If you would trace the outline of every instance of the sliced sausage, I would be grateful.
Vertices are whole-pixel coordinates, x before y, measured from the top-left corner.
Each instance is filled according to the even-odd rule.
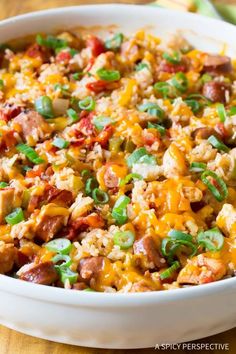
[[[14,263],[16,256],[16,249],[13,244],[6,244],[2,243],[1,245],[0,243],[0,274],[5,274],[11,271],[14,265]]]
[[[205,60],[203,70],[208,73],[214,75],[221,75],[226,74],[231,72],[233,68],[232,67],[231,59],[230,58],[226,56],[216,55],[208,55]]]
[[[0,223],[3,223],[5,220],[5,216],[9,214],[11,211],[13,207],[14,195],[14,189],[12,188],[7,188],[3,189],[0,189]]]
[[[42,218],[36,229],[36,237],[39,239],[45,241],[43,242],[47,242],[55,236],[59,230],[63,227],[64,223],[64,216],[60,215],[58,215],[50,217],[46,215]]]
[[[21,113],[22,107],[18,106],[14,104],[12,104],[6,103],[0,110],[0,119],[5,121],[7,122],[17,116]]]
[[[104,266],[104,258],[100,256],[96,256],[98,257],[91,257],[85,258],[80,261],[78,269],[81,277],[84,280],[91,280],[92,278],[96,278],[102,270]]]
[[[88,287],[85,283],[81,282],[78,282],[72,285],[72,287],[73,290],[79,290],[79,291],[87,289]]]
[[[207,98],[213,102],[220,102],[225,103],[226,101],[226,91],[228,91],[230,95],[231,91],[231,88],[229,84],[222,82],[215,81],[211,81],[206,83],[205,83],[203,87],[203,95]]]
[[[20,127],[20,132],[24,140],[31,145],[32,145],[32,139],[34,143],[35,143],[48,137],[50,132],[51,132],[51,128],[49,125],[41,115],[35,111],[31,110],[30,111],[21,113],[16,117],[14,118],[13,122]],[[17,131],[17,126],[16,129]]]
[[[48,203],[52,203],[57,204],[63,206],[70,206],[73,202],[73,193],[67,190],[62,190],[57,188],[53,186],[48,185],[45,190],[44,201],[45,199]]]
[[[142,255],[146,256],[148,262],[151,263],[153,269],[154,267],[159,269],[163,267],[167,264],[166,263],[165,259],[161,256],[153,239],[151,236],[146,236],[136,241],[135,242],[133,246],[134,252],[134,254],[138,255]]]
[[[32,267],[29,269],[25,271],[20,273],[20,279],[23,280],[34,283],[45,285],[50,285],[54,283],[54,282],[58,280],[58,274],[52,262],[44,262],[46,263],[41,263]]]
[[[177,64],[173,64],[166,61],[167,60],[162,60],[160,64],[159,69],[160,71],[169,73],[186,72],[187,70],[187,64],[183,62]]]
[[[221,138],[219,134],[216,132],[214,128],[210,127],[202,127],[195,129],[192,133],[192,137],[196,140],[204,140],[208,139],[211,135],[213,135],[218,138]]]

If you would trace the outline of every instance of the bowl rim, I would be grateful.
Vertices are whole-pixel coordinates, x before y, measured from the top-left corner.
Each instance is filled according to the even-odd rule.
[[[8,276],[0,274],[0,291],[28,298],[61,304],[76,306],[101,307],[113,307],[114,303],[120,307],[134,307],[142,305],[151,306],[158,303],[180,302],[196,298],[205,295],[210,296],[217,293],[236,292],[236,278],[233,277],[206,284],[168,290],[134,293],[107,293],[101,292],[71,291],[67,289],[40,285],[12,278]],[[40,17],[53,15],[61,13],[71,13],[74,11],[91,11],[99,9],[107,9],[115,11],[116,9],[127,11],[127,9],[138,11],[159,11],[166,15],[174,15],[186,19],[191,19],[207,24],[211,23],[232,30],[236,32],[236,27],[233,25],[214,18],[209,18],[193,13],[184,13],[164,8],[144,5],[124,4],[119,4],[114,3],[110,4],[96,4],[90,5],[68,6],[42,10],[27,13],[8,18],[0,21],[0,30],[5,27],[19,21],[25,21]]]

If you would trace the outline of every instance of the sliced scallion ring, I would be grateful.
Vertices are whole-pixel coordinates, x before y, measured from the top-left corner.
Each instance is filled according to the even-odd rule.
[[[224,237],[218,228],[214,228],[204,232],[200,232],[197,237],[197,240],[199,244],[210,251],[215,251],[213,252],[219,251],[223,248],[224,242]]]
[[[142,176],[136,173],[132,173],[128,174],[125,178],[120,181],[119,186],[121,186],[121,187],[129,183],[130,183],[131,180],[142,180],[143,178]]]
[[[212,193],[216,200],[220,202],[224,200],[228,195],[228,191],[227,186],[223,180],[224,179],[220,178],[217,174],[212,171],[208,170],[207,170],[202,173],[201,178],[202,182],[206,185],[211,193]],[[207,178],[210,177],[214,179],[212,180],[215,180],[220,189],[219,191],[217,187],[216,188],[212,182]]]
[[[87,179],[85,185],[85,191],[86,195],[91,195],[93,190],[96,188],[98,188],[98,184],[97,180],[93,177],[91,177]]]
[[[92,197],[94,200],[96,204],[105,204],[109,201],[109,197],[107,193],[98,188],[94,188],[96,189],[93,189],[92,193]]]
[[[127,160],[126,160],[129,167],[132,167],[134,164],[139,163],[149,164],[154,165],[156,164],[156,160],[155,157],[147,152],[146,148],[143,147],[136,150],[128,156]]]
[[[107,126],[114,123],[114,121],[111,117],[99,116],[98,117],[94,117],[93,119],[93,123],[97,130],[101,131],[102,130]]]
[[[219,102],[216,106],[216,109],[219,116],[221,122],[224,123],[227,117],[226,111],[224,105],[220,103]]]
[[[54,263],[56,269],[61,268],[70,267],[71,263],[72,265],[72,261],[70,257],[71,256],[60,254],[58,254],[52,258],[52,262]]]
[[[164,55],[162,55],[164,59],[173,64],[179,64],[181,61],[181,56],[179,52],[175,51],[174,51],[171,56],[169,53],[166,52],[162,54]]]
[[[64,149],[68,147],[70,143],[62,138],[58,137],[57,137],[53,140],[52,145],[60,149]]]
[[[111,82],[120,80],[120,72],[116,70],[107,70],[102,68],[98,70],[97,70],[96,74],[98,75],[100,79],[106,81]]]
[[[65,284],[66,280],[67,282],[68,280],[71,285],[77,282],[78,277],[78,273],[71,271],[70,268],[64,267],[60,267],[62,268],[59,268],[60,277],[63,284]]]
[[[14,225],[19,223],[24,220],[24,216],[23,212],[21,208],[17,208],[13,210],[12,213],[8,214],[5,218],[6,222],[10,225]]]
[[[50,97],[46,96],[41,96],[35,100],[35,107],[36,111],[46,118],[53,118],[54,116],[53,108],[52,103],[52,101]]]
[[[164,119],[165,113],[161,107],[155,103],[149,102],[138,106],[139,111],[144,112],[146,112],[151,115],[161,119],[162,121],[163,117]]]
[[[64,255],[68,255],[70,253],[72,246],[71,241],[65,238],[60,238],[52,240],[45,244],[46,249],[53,252],[59,253]]]
[[[106,40],[105,43],[105,48],[108,49],[113,50],[115,51],[119,49],[123,41],[124,35],[121,33],[117,33],[111,38]]]
[[[129,231],[120,231],[115,233],[113,238],[114,244],[120,246],[120,250],[121,248],[122,250],[130,248],[133,244],[135,239],[133,232]]]
[[[35,164],[40,164],[46,162],[41,158],[40,158],[34,149],[27,145],[22,143],[21,143],[16,146],[16,150],[25,155],[28,159],[29,160]]]
[[[95,103],[94,99],[90,96],[88,96],[82,100],[79,101],[78,105],[81,110],[92,111],[93,111],[95,107]]]
[[[182,240],[192,242],[192,237],[191,235],[178,230],[173,229],[169,231],[168,236],[173,240]]]
[[[179,72],[171,79],[171,83],[179,92],[183,93],[187,91],[188,87],[188,82],[187,78],[185,74],[181,72]]]
[[[229,152],[230,150],[225,144],[216,137],[213,135],[212,135],[208,138],[208,142],[214,147],[220,151]]]
[[[165,82],[157,82],[159,83],[155,83],[153,87],[156,92],[162,95],[165,99],[169,96],[171,89],[171,87],[169,83]]]
[[[207,166],[207,164],[199,162],[192,162],[190,165],[190,171],[193,172],[201,172],[205,170],[206,170]]]
[[[68,123],[72,124],[78,121],[79,119],[78,115],[76,111],[73,109],[71,108],[67,110],[67,114],[70,120],[70,122]]]
[[[148,122],[148,128],[153,128],[157,130],[158,130],[158,131],[162,137],[163,136],[166,134],[166,130],[165,127],[162,126],[162,125],[155,123]]]
[[[127,206],[130,202],[130,198],[125,195],[121,195],[117,200],[113,208],[112,212],[112,216],[116,221],[119,225],[120,225],[124,224],[127,220],[128,219],[127,212]]]
[[[175,261],[169,268],[165,270],[160,273],[160,279],[163,280],[167,279],[173,276],[174,272],[179,268],[180,268],[180,263],[177,261]]]
[[[1,183],[0,181],[0,189],[2,189],[8,187],[8,183],[2,181]]]
[[[149,68],[148,64],[141,62],[139,63],[135,66],[135,70],[138,71],[140,71],[146,68],[149,69]]]

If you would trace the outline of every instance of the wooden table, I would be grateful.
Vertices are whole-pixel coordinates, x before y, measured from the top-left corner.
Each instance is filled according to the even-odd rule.
[[[24,335],[1,326],[0,327],[0,354],[76,354],[115,354],[113,353],[119,354],[132,353],[137,352],[145,354],[154,353],[154,349],[132,350],[113,350],[91,349],[60,344],[47,341]],[[88,4],[93,3],[117,2],[124,3],[148,3],[148,0],[118,0],[114,1],[94,0],[81,0],[83,1],[75,0],[0,0],[0,19],[6,18],[12,16],[22,13],[43,9],[62,6],[76,5],[84,3]],[[236,328],[212,337],[207,338],[197,342],[208,343],[229,343],[230,353],[236,353]],[[223,0],[228,3],[236,3],[236,0]],[[217,351],[212,351],[212,353],[217,353]]]

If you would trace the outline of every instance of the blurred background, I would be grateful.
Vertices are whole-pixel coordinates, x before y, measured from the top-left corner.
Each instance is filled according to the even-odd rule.
[[[56,7],[71,6],[76,5],[114,3],[146,4],[153,4],[165,7],[188,11],[197,11],[215,17],[216,13],[223,17],[223,18],[232,22],[236,25],[236,0],[214,0],[212,1],[206,0],[140,0],[0,0],[0,20],[8,17],[27,12],[51,8]]]

